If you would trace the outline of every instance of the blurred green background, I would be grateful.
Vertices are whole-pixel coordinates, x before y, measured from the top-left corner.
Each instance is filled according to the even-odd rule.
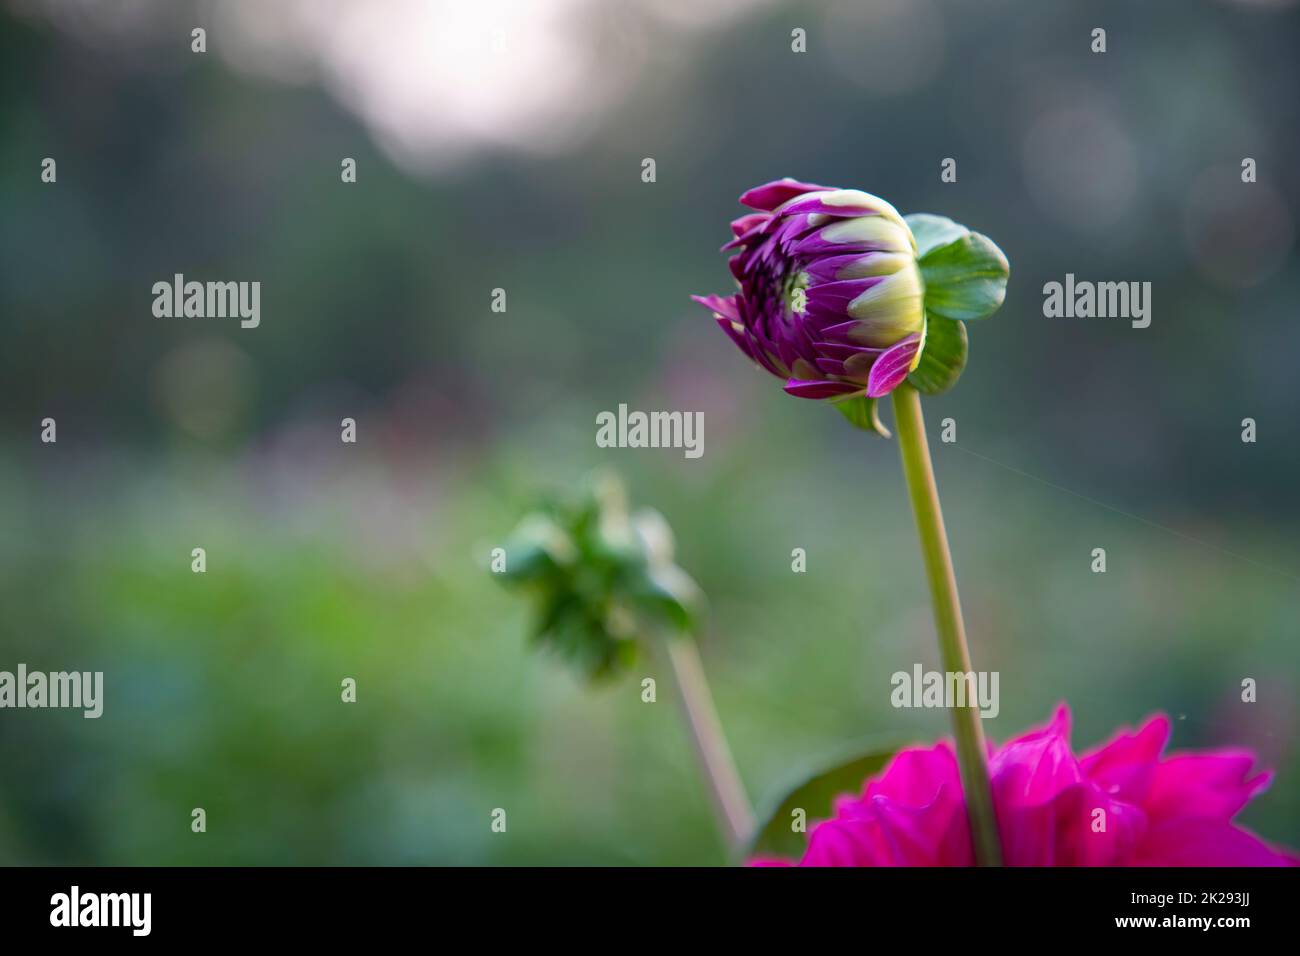
[[[924,742],[946,733],[945,713],[891,709],[889,674],[939,661],[895,444],[867,436],[748,365],[687,294],[730,290],[721,244],[744,188],[783,175],[876,191],[906,212],[939,211],[994,237],[1013,263],[1006,307],[971,330],[971,362],[958,388],[925,407],[977,668],[1001,671],[1001,714],[986,730],[1000,741],[1071,702],[1080,747],[1160,709],[1175,717],[1175,747],[1249,745],[1279,774],[1242,820],[1271,840],[1300,846],[1300,759],[1295,746],[1300,566],[1295,362],[1300,349],[1300,266],[1293,241],[1300,193],[1300,21],[1294,4],[1258,2],[1039,3],[920,0],[820,4],[641,2],[84,4],[27,1],[0,11],[0,378],[0,668],[104,670],[106,712],[0,711],[0,862],[111,864],[713,864],[725,859],[665,675],[651,661],[594,690],[525,645],[528,608],[484,570],[486,558],[540,492],[569,486],[593,465],[613,465],[676,529],[680,561],[712,599],[703,655],[744,779],[760,803],[820,756],[870,734]],[[262,323],[153,318],[151,285],[173,275],[262,282]],[[595,448],[595,415],[619,406],[705,412],[705,454]],[[1043,317],[1041,287],[1070,271],[1080,279],[1152,281],[1153,323]],[[640,703],[640,677],[660,676],[659,704]],[[942,418],[957,421],[957,445],[937,443]],[[342,417],[358,420],[358,444],[339,442]],[[208,53],[190,52],[192,27],[208,29]],[[340,183],[341,158],[357,159],[358,183]],[[58,419],[58,444],[38,440],[45,416]],[[1239,702],[1242,678],[1258,680],[1258,703]],[[190,833],[191,808],[206,808],[208,833]],[[1108,573],[1090,573],[1092,548],[1107,549]],[[358,680],[358,702],[340,703],[342,678]],[[58,160],[57,184],[39,182],[45,156]],[[958,182],[940,183],[942,158],[957,159]],[[489,831],[494,807],[508,810],[508,833]],[[807,574],[790,572],[793,547],[807,549]],[[190,550],[206,548],[208,572],[191,573]],[[1240,441],[1242,418],[1258,421],[1258,443]],[[1089,51],[1095,26],[1107,28],[1107,53]],[[1258,182],[1241,183],[1242,158],[1257,160]],[[808,53],[791,53],[793,28],[807,30]],[[506,314],[488,308],[496,287],[508,291]],[[656,159],[657,182],[641,182],[642,158]]]

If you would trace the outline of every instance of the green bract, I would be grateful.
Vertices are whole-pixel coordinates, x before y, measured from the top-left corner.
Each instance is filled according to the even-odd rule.
[[[952,388],[965,366],[968,352],[968,338],[964,322],[987,318],[1003,304],[1010,266],[1004,254],[991,240],[945,217],[929,214],[913,214],[904,217],[916,240],[919,269],[925,286],[926,340],[919,365],[908,375],[908,382],[925,394],[938,394]]]

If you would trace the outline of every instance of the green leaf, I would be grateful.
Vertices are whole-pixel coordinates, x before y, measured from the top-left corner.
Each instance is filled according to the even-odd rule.
[[[885,438],[891,438],[891,432],[879,421],[877,399],[867,397],[864,393],[830,403],[838,409],[851,424],[858,428],[875,433]]]
[[[655,509],[646,507],[638,510],[632,517],[632,527],[640,539],[647,561],[651,564],[669,564],[673,562],[675,546],[673,534],[665,517]]]
[[[949,318],[968,321],[986,317],[998,309],[1004,300],[1010,265],[1005,256],[993,242],[979,233],[968,232],[964,236],[946,244],[932,248],[920,259],[919,264],[925,284],[925,307],[927,312]]]
[[[692,632],[697,628],[704,602],[702,591],[690,576],[676,565],[667,564],[647,567],[641,588],[637,589],[637,597],[644,601],[647,607],[663,615],[673,627],[682,632]]]
[[[883,744],[880,740],[864,742],[844,750],[840,757],[785,791],[786,795],[763,817],[749,848],[749,856],[796,858],[801,856],[807,842],[807,834],[792,830],[795,810],[803,810],[806,824],[831,817],[834,798],[842,794],[859,794],[866,779],[882,770],[898,749],[894,744]]]
[[[967,228],[946,217],[931,214],[919,213],[904,217],[915,238],[918,249],[918,259],[923,258],[932,250],[958,240],[971,232]]]
[[[578,554],[577,547],[570,536],[550,516],[534,514],[526,517],[509,537],[505,545],[506,557],[506,571],[500,576],[508,582],[535,581],[577,560]]]
[[[926,321],[927,328],[924,348],[918,366],[908,377],[908,381],[920,391],[930,395],[940,394],[951,388],[959,378],[966,364],[968,353],[968,336],[964,323],[936,315],[928,315]]]

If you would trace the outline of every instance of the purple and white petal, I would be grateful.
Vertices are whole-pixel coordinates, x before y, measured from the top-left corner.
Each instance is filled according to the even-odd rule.
[[[782,178],[751,189],[742,194],[739,201],[744,205],[754,209],[770,212],[794,197],[808,192],[826,191],[826,187],[800,182],[790,178]]]
[[[862,391],[862,386],[848,383],[823,380],[806,380],[790,379],[785,386],[785,391],[793,396],[818,400],[839,397]]]
[[[886,350],[871,367],[867,390],[868,397],[875,398],[881,397],[893,391],[909,374],[914,359],[921,346],[921,338],[919,333],[914,333]]]

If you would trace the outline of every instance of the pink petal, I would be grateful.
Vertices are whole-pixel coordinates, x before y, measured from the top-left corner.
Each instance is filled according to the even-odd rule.
[[[807,867],[864,867],[888,865],[889,853],[879,832],[879,827],[872,821],[861,820],[849,821],[835,819],[819,823],[810,831],[808,848],[799,865]]]
[[[786,382],[785,391],[789,394],[798,397],[818,400],[832,398],[857,392],[861,392],[862,386],[849,383],[821,380],[803,380],[792,378]]]
[[[876,399],[891,392],[909,375],[911,363],[920,347],[920,335],[913,333],[884,351],[872,366],[868,381],[867,396]]]
[[[863,797],[883,796],[900,801],[915,804],[930,803],[943,786],[955,787],[960,792],[960,775],[954,752],[949,744],[942,742],[931,748],[909,748],[899,751],[892,759],[879,779],[868,782]]]
[[[1295,857],[1270,846],[1250,832],[1225,822],[1206,819],[1183,819],[1156,828],[1149,832],[1131,861],[1134,866],[1295,866],[1298,862]]]
[[[1031,805],[1046,802],[1062,790],[1083,780],[1083,774],[1069,744],[1069,712],[1063,705],[1046,728],[1028,733],[1008,743],[997,752],[990,763],[990,776],[994,785],[995,800],[1007,806]]]
[[[1170,722],[1163,714],[1151,718],[1137,732],[1121,731],[1107,744],[1080,758],[1080,764],[1086,776],[1105,791],[1135,804],[1141,804],[1145,800],[1160,756],[1169,738]]]
[[[785,178],[767,183],[749,190],[742,194],[739,200],[742,204],[754,209],[770,212],[793,197],[808,192],[825,190],[827,187],[800,182],[790,178]]]
[[[1173,756],[1159,764],[1155,769],[1144,806],[1153,819],[1161,822],[1181,818],[1203,818],[1227,822],[1254,796],[1266,788],[1271,780],[1271,774],[1266,772],[1249,776],[1255,762],[1253,755],[1245,751],[1219,751]]]
[[[691,300],[727,319],[740,322],[741,318],[737,302],[737,296],[705,295],[707,296],[691,295]]]

